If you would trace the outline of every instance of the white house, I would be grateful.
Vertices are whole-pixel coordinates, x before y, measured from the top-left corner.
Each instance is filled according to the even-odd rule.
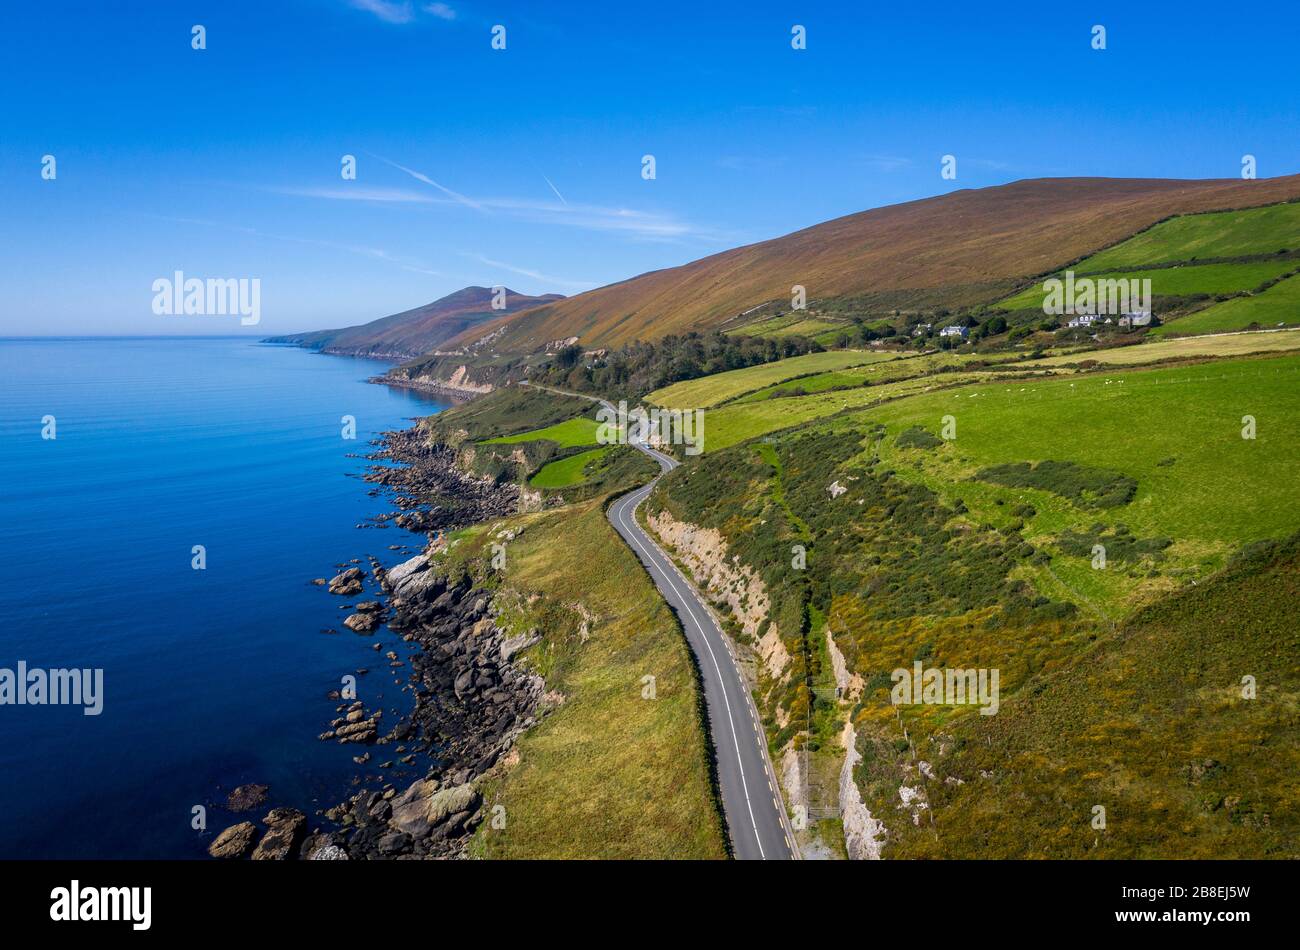
[[[917,337],[929,332],[932,328],[932,324],[928,323],[923,324],[919,324],[914,327],[911,334],[913,337]]]
[[[941,338],[948,337],[958,337],[963,339],[967,338],[969,332],[967,327],[963,326],[948,326],[941,329],[939,334]]]
[[[1093,314],[1084,314],[1076,317],[1068,322],[1067,326],[1072,328],[1081,327],[1089,327],[1101,320],[1100,316]]]

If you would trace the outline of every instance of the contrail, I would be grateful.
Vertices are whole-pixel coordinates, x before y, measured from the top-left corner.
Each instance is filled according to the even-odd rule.
[[[367,152],[371,156],[407,174],[416,180],[434,187],[455,200],[461,203],[480,211],[484,211],[483,206],[466,196],[446,187],[424,174],[379,155]]]
[[[540,173],[548,185],[565,206],[567,206],[567,201],[554,184],[544,173]]]

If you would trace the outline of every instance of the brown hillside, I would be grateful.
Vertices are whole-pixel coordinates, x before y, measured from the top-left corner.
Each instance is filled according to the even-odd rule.
[[[496,352],[529,352],[551,341],[576,336],[588,347],[617,345],[689,330],[714,328],[767,301],[789,300],[792,284],[803,284],[810,303],[831,298],[888,296],[888,292],[921,291],[917,298],[957,307],[997,299],[1013,282],[1040,274],[1115,243],[1167,217],[1182,213],[1251,207],[1300,197],[1300,175],[1254,181],[1072,178],[1026,180],[980,190],[966,190],[849,215],[778,238],[726,251],[679,267],[656,271],[474,327],[448,343],[447,348],[462,346],[505,326],[505,331],[489,345]]]
[[[451,338],[494,319],[563,298],[559,295],[528,296],[505,288],[503,309],[492,309],[494,290],[487,287],[470,286],[419,307],[348,328],[313,331],[267,338],[266,342],[297,345],[337,355],[370,356],[384,358],[411,358],[431,352]]]

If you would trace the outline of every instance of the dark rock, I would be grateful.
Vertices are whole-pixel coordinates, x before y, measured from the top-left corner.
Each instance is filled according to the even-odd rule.
[[[265,804],[268,798],[269,786],[262,784],[249,783],[238,787],[228,795],[226,804],[228,809],[234,812],[241,812],[251,810]]]

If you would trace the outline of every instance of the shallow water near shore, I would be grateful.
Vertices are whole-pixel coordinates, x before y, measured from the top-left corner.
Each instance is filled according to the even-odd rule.
[[[389,365],[234,339],[0,340],[0,560],[7,583],[0,637],[0,668],[103,668],[103,714],[85,717],[80,706],[0,706],[0,858],[203,857],[215,833],[243,818],[259,819],[271,806],[296,806],[317,826],[316,812],[347,796],[363,747],[316,741],[336,712],[326,694],[359,667],[359,698],[391,722],[411,705],[382,654],[406,646],[386,630],[362,637],[342,627],[343,605],[375,596],[370,577],[365,595],[345,600],[309,583],[337,572],[335,565],[371,554],[390,564],[418,551],[424,539],[394,527],[355,528],[391,506],[360,479],[370,438],[448,405],[433,396],[366,383]],[[247,781],[270,785],[268,804],[238,817],[218,808],[226,792]],[[191,828],[195,805],[207,807],[207,834]],[[191,569],[194,545],[206,547],[207,570]],[[42,439],[42,417],[55,416],[57,439]],[[356,419],[356,440],[341,438],[345,414]]]

